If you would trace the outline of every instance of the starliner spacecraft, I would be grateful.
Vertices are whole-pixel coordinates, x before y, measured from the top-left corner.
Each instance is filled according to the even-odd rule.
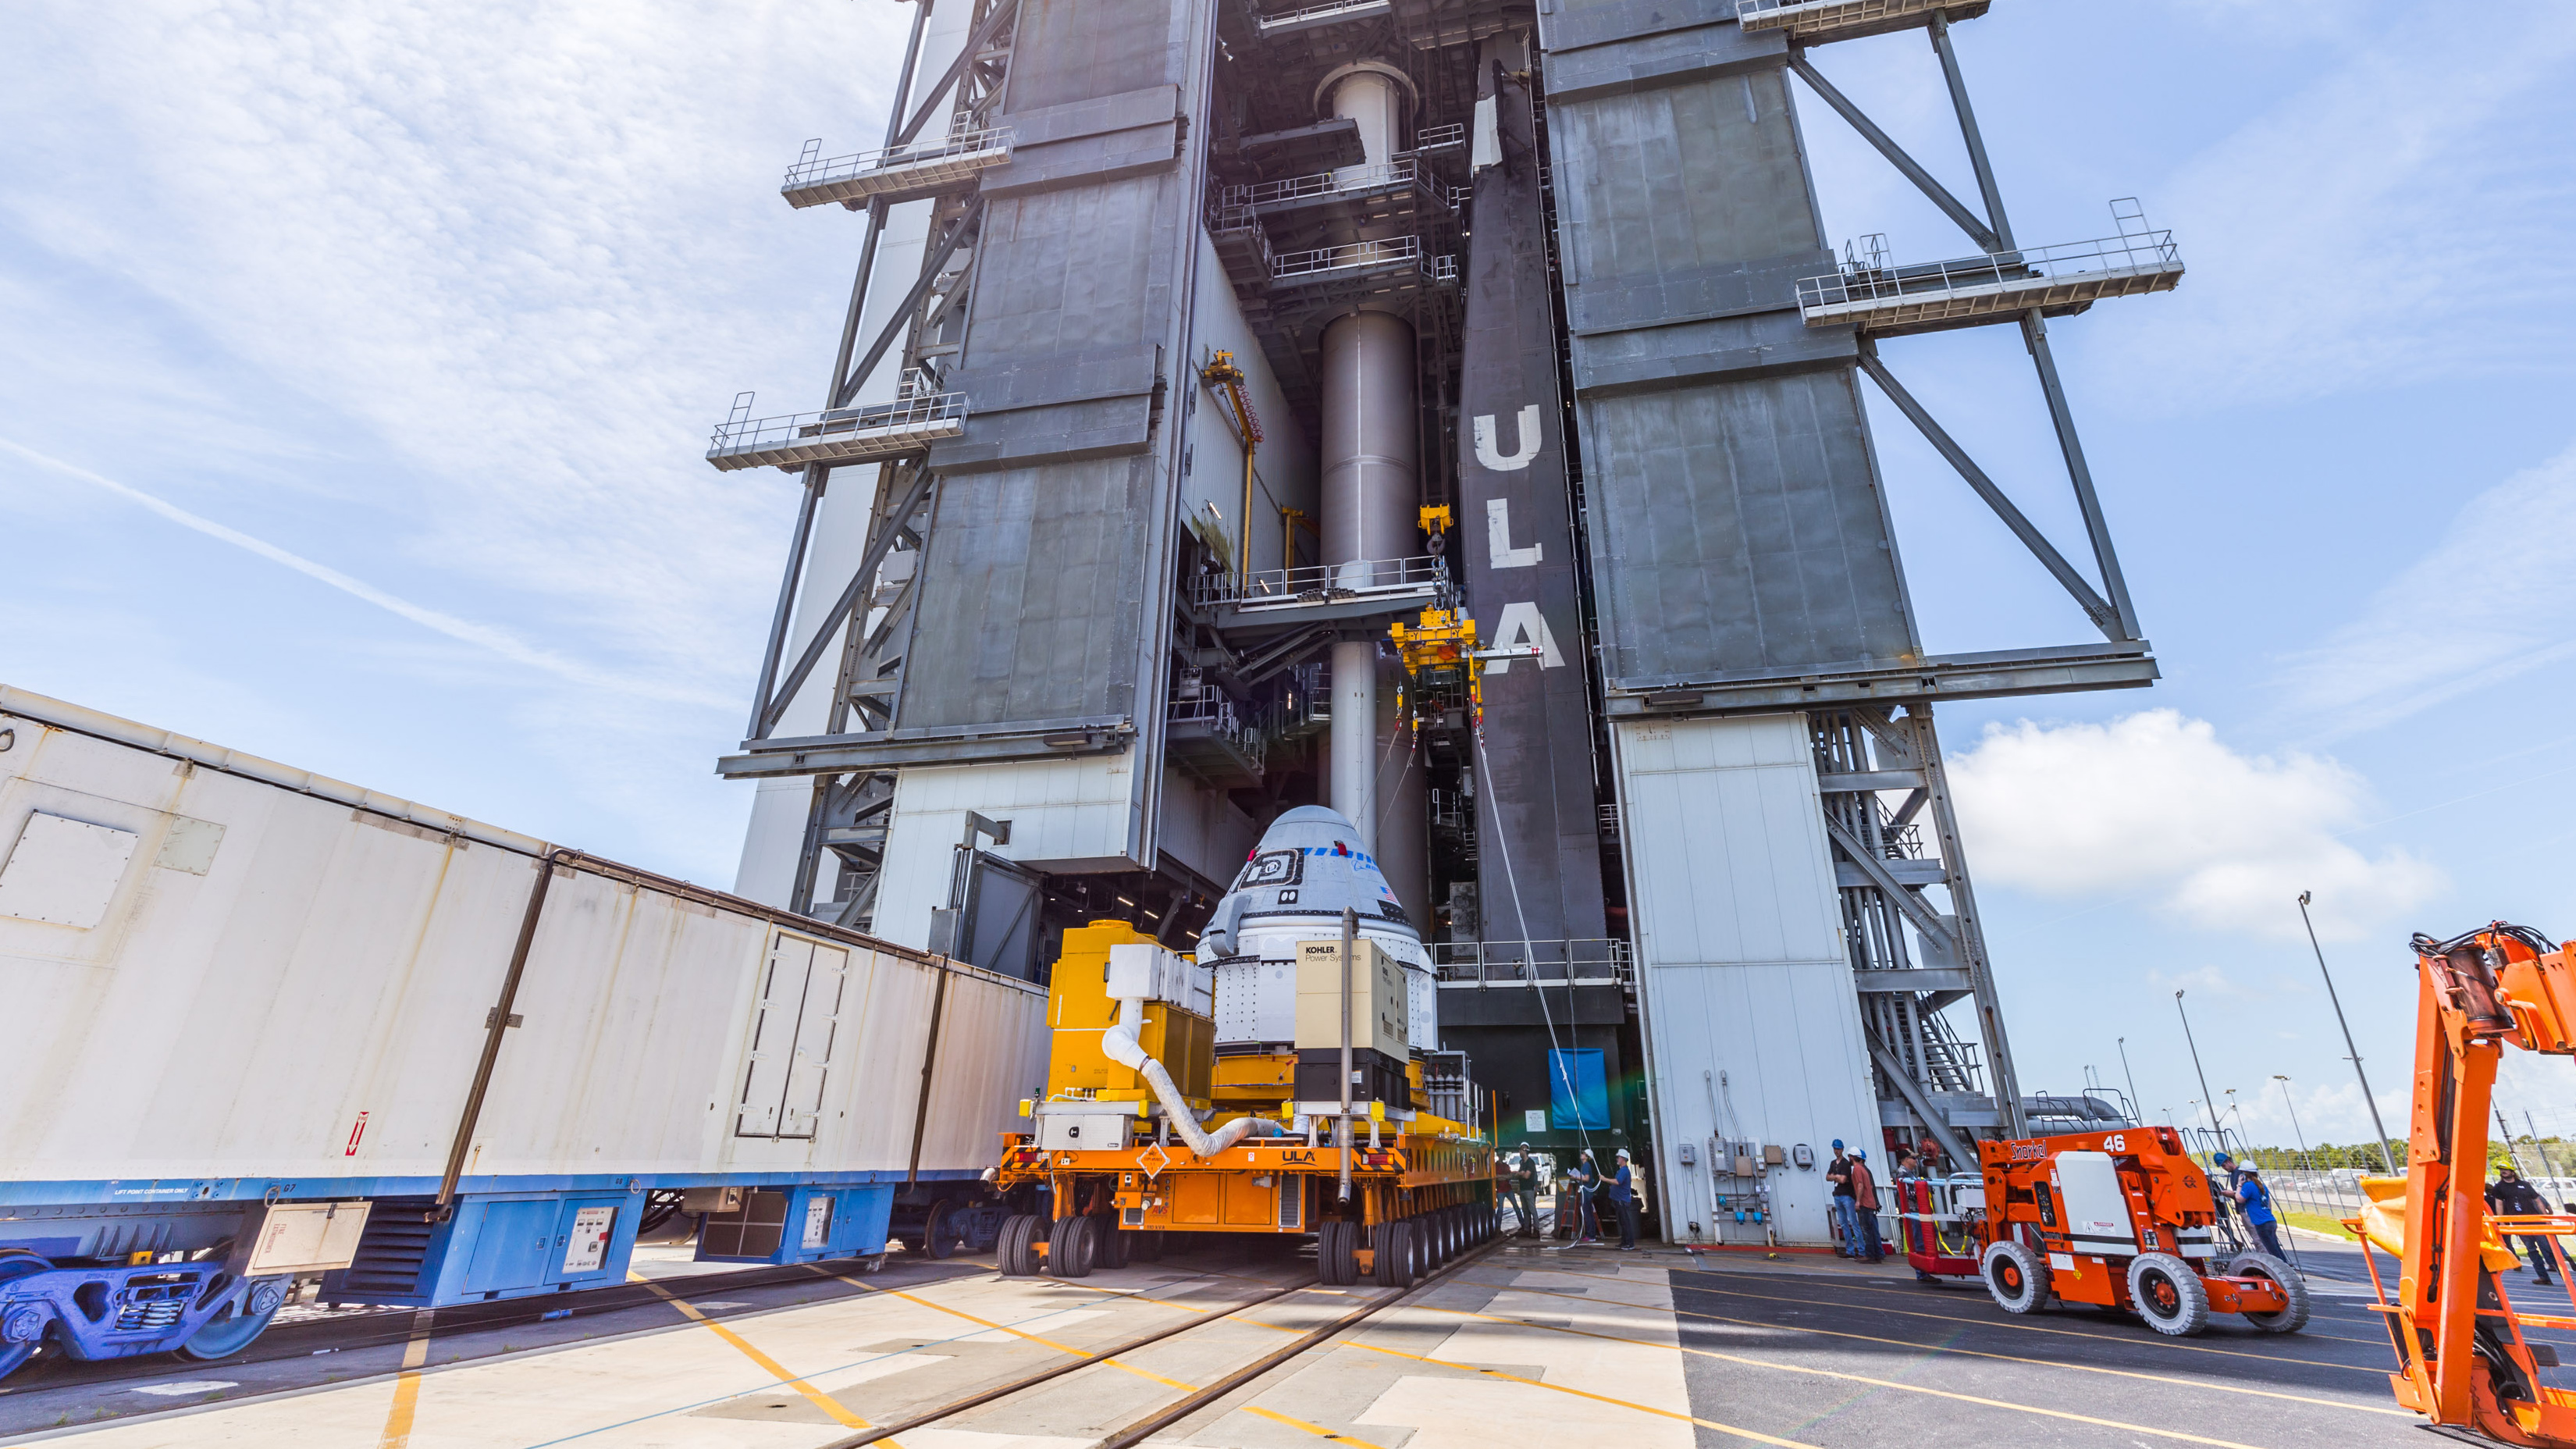
[[[1405,971],[1409,1045],[1427,1051],[1440,1048],[1435,974],[1429,954],[1378,863],[1359,843],[1359,833],[1349,818],[1325,806],[1302,806],[1283,813],[1265,832],[1199,937],[1197,960],[1215,969],[1216,1031],[1220,1050],[1237,1044],[1287,1044],[1295,1034],[1297,944],[1340,937],[1344,910],[1355,912],[1360,940],[1377,945]]]

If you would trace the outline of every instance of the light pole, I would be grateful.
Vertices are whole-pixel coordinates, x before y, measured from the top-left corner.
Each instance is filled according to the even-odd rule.
[[[2144,1111],[2143,1105],[2138,1096],[2133,1074],[2125,1054],[2125,1037],[2119,1037],[2117,1041],[2125,1078],[2128,1084],[2132,1111],[2138,1113],[2143,1119]]]
[[[2290,1095],[2289,1088],[2290,1077],[2284,1074],[2274,1074],[2274,1079],[2280,1083],[2285,1103],[2294,1127],[2294,1135],[2299,1142],[2302,1162],[2306,1162],[2308,1152],[2305,1146],[2303,1133],[2295,1114],[2295,1108]]]
[[[2178,1014],[2181,1018],[2187,1041],[2204,1094],[2201,1103],[2209,1117],[2213,1132],[2213,1138],[2223,1150],[2223,1131],[2220,1127],[2214,1099],[2207,1085],[2205,1073],[2197,1053],[2196,1042],[2192,1034],[2183,1000],[2186,991],[2179,989],[2174,993]]]
[[[2389,1175],[2396,1176],[2398,1172],[2383,1121],[2370,1087],[2332,980],[2323,958],[2309,913],[2311,892],[2302,891],[2297,899],[2312,947],[2329,992],[2330,999],[2347,1042],[2348,1053],[2374,1123],[2382,1153],[2384,1167]]]

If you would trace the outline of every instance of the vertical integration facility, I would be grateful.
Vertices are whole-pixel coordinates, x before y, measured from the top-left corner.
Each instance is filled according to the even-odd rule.
[[[2155,677],[2050,348],[2049,322],[2180,280],[2175,245],[2124,200],[2105,239],[2033,247],[2017,241],[1971,110],[1952,27],[1986,16],[1988,0],[1353,0],[1266,11],[1261,0],[917,0],[886,132],[854,155],[810,143],[784,180],[784,201],[850,231],[858,269],[820,409],[768,417],[741,397],[707,454],[719,469],[778,467],[802,479],[802,500],[748,729],[719,770],[761,786],[737,888],[755,899],[1033,979],[1071,927],[1114,918],[1188,951],[1270,820],[1311,803],[1347,816],[1435,958],[1443,1048],[1468,1053],[1506,1145],[1637,1150],[1673,1238],[1825,1237],[1824,1144],[1895,1128],[1970,1162],[1974,1136],[2017,1128],[2022,1105],[1933,725],[1941,700],[2143,686]],[[1863,378],[1958,471],[1958,506],[1989,508],[2080,606],[2099,638],[1962,656],[1924,650],[1863,406]],[[1976,326],[2019,332],[2064,456],[2065,478],[2002,486],[1904,388],[1906,336]],[[1801,126],[1851,126],[1959,227],[1952,260],[1901,260],[1876,236],[1835,247],[1822,232]],[[1828,80],[1836,42],[1913,43],[1946,80],[1975,186],[1955,195]],[[2071,486],[2085,536],[2062,552],[2012,499]]]

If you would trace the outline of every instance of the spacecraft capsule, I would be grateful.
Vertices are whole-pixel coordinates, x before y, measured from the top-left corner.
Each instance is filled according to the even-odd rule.
[[[1358,844],[1358,832],[1348,817],[1323,806],[1302,806],[1286,812],[1269,826],[1199,937],[1197,960],[1216,969],[1217,1043],[1284,1042],[1293,1032],[1297,943],[1338,938],[1345,908],[1357,914],[1359,934],[1406,968],[1412,1045],[1427,1050],[1438,1048],[1435,975],[1429,953],[1374,858]]]

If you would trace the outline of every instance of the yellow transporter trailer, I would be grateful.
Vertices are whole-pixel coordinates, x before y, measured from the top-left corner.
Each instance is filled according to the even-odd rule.
[[[1072,1277],[1158,1255],[1167,1232],[1313,1236],[1324,1283],[1403,1286],[1497,1231],[1494,1147],[1470,1126],[1426,1111],[1421,1065],[1408,1050],[1402,977],[1371,943],[1342,940],[1300,943],[1296,1042],[1216,1057],[1211,974],[1119,921],[1068,930],[1052,979],[1048,1014],[1053,1042],[1045,1097],[1024,1104],[1033,1130],[1011,1135],[996,1176],[1004,1193],[1043,1190],[1052,1210],[1007,1219],[998,1244],[1004,1273]]]

